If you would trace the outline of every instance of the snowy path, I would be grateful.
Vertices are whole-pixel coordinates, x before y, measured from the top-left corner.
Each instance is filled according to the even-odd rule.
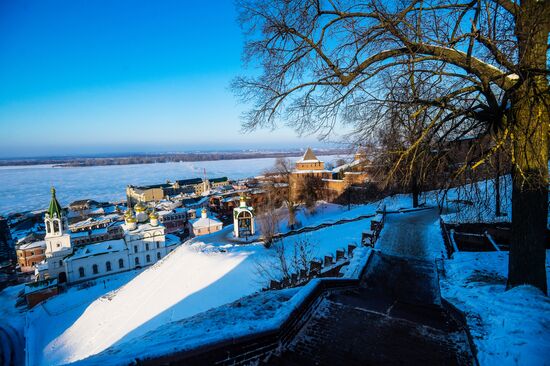
[[[288,364],[313,365],[406,364],[445,365],[469,365],[473,363],[473,357],[463,325],[457,322],[442,305],[439,289],[435,258],[440,257],[444,248],[436,209],[418,211],[387,215],[385,225],[372,257],[359,286],[355,288],[332,292],[323,297],[312,317],[298,333],[289,347],[269,364],[275,365]]]
[[[385,254],[400,256],[414,257],[428,259],[441,257],[443,255],[444,245],[440,230],[439,221],[439,216],[436,208],[411,212],[387,214],[384,227],[376,244],[376,248],[381,250]]]

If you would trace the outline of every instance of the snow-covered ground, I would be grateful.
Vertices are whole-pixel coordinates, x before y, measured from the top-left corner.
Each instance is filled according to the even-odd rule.
[[[23,334],[25,322],[25,317],[26,311],[15,306],[20,292],[24,290],[24,285],[9,286],[0,292],[0,326],[7,325],[11,326],[22,334]]]
[[[187,350],[226,339],[235,338],[261,332],[275,330],[283,324],[290,314],[314,289],[318,280],[313,280],[304,286],[300,287],[262,292],[241,298],[236,301],[184,319],[168,323],[149,332],[140,337],[138,341],[134,340],[118,343],[104,351],[87,359],[75,363],[75,365],[104,364],[128,364],[135,360],[137,354],[140,359],[149,358]],[[345,277],[357,279],[371,252],[370,248],[361,247],[356,249],[353,259],[345,271]]]
[[[346,206],[324,202],[319,202],[313,211],[311,212],[303,206],[298,207],[295,217],[298,228],[305,227],[313,227],[323,223],[332,223],[344,219],[350,219],[365,215],[374,214],[380,206],[378,202],[370,204],[360,205],[351,205],[350,209]],[[288,210],[285,208],[279,210],[279,214],[282,219],[279,229],[283,233],[291,230],[288,224]]]
[[[144,347],[149,332],[205,311],[228,303],[256,292],[266,285],[266,279],[258,274],[259,264],[273,259],[274,249],[266,249],[259,243],[247,245],[229,244],[223,239],[233,226],[228,226],[220,232],[197,238],[185,243],[161,261],[133,278],[131,274],[122,274],[123,280],[117,285],[107,283],[106,289],[100,280],[94,286],[84,289],[73,288],[35,308],[28,313],[27,340],[29,365],[53,365],[77,361],[121,344],[133,344]],[[288,253],[292,253],[294,243],[306,240],[311,244],[311,257],[321,257],[327,254],[334,254],[337,248],[345,248],[350,243],[360,244],[362,230],[367,230],[371,223],[366,219],[285,238],[284,243]],[[367,204],[368,208],[355,207],[358,213],[374,212],[377,206]],[[322,221],[324,215],[319,213],[316,220]],[[344,215],[344,210],[334,210]]]
[[[481,365],[550,365],[550,299],[537,289],[530,286],[520,286],[505,292],[508,261],[508,252],[459,252],[454,254],[452,259],[445,261],[446,276],[441,279],[442,296],[466,313],[468,324],[478,351],[478,358]],[[550,282],[550,270],[549,251],[547,251],[547,277]]]
[[[376,248],[381,250],[385,253],[395,255],[431,259],[445,257],[445,249],[437,209],[427,209],[418,211],[402,213],[391,213],[386,216],[386,220],[384,226],[376,243]]]

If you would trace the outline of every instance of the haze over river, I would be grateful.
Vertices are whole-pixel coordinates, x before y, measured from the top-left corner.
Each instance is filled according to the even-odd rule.
[[[262,158],[260,159],[229,160],[190,162],[147,164],[77,167],[53,167],[49,165],[19,166],[8,166],[0,167],[0,214],[6,214],[31,210],[41,210],[47,208],[50,198],[50,187],[55,186],[60,203],[64,206],[78,199],[93,199],[97,201],[117,201],[125,199],[125,189],[128,184],[141,185],[164,183],[168,180],[174,180],[191,178],[203,176],[203,168],[209,178],[226,176],[230,179],[237,179],[256,176],[261,174],[267,169],[273,167],[276,158]],[[334,162],[339,156],[320,156],[319,159],[329,163]],[[300,157],[288,158],[294,162]]]

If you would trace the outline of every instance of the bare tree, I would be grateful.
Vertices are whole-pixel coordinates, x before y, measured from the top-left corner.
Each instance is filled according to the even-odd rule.
[[[267,249],[272,245],[274,237],[278,233],[279,229],[279,224],[281,220],[279,211],[275,205],[271,197],[272,193],[268,191],[268,198],[266,204],[261,207],[261,212],[257,215],[256,220],[258,222],[260,231],[262,235],[264,245]]]
[[[296,196],[299,202],[304,204],[307,209],[312,212],[315,208],[317,201],[323,199],[323,193],[325,185],[321,178],[313,175],[305,174],[294,184],[296,191]]]
[[[514,1],[510,0],[397,0],[392,2],[339,0],[322,2],[318,0],[285,1],[279,0],[239,0],[240,17],[246,36],[245,59],[261,67],[262,73],[257,76],[235,79],[234,87],[244,100],[254,104],[245,117],[244,127],[249,129],[264,126],[274,127],[279,119],[283,119],[300,133],[317,132],[327,138],[340,120],[348,121],[365,134],[369,134],[369,120],[380,122],[386,110],[372,101],[386,100],[387,92],[380,82],[386,71],[399,70],[404,65],[415,64],[415,72],[433,70],[432,78],[445,81],[431,100],[416,100],[418,111],[428,110],[434,117],[417,141],[423,141],[428,133],[434,130],[452,140],[464,135],[461,121],[482,120],[497,136],[496,143],[462,170],[479,168],[508,141],[511,147],[508,158],[512,163],[513,190],[512,217],[513,234],[510,253],[508,287],[530,283],[546,292],[545,250],[548,192],[548,141],[550,96],[547,75],[547,44],[550,25],[550,2],[533,0]]]
[[[270,256],[258,260],[255,264],[255,272],[261,283],[273,280],[291,283],[292,273],[297,274],[302,270],[309,271],[309,263],[313,260],[314,250],[316,244],[312,242],[307,238],[300,238],[292,241],[289,245],[284,239],[274,242],[270,249]]]
[[[291,183],[292,164],[290,160],[283,158],[277,158],[273,168],[264,173],[270,184],[266,188],[270,190],[269,194],[273,202],[274,207],[278,209],[281,205],[286,207],[288,211],[288,226],[292,229],[296,224],[296,215],[297,205],[295,201],[295,194]]]

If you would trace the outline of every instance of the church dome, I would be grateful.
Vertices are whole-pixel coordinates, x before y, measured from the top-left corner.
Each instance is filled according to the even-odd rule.
[[[149,214],[149,218],[152,219],[158,219],[158,215],[155,211],[151,211]]]
[[[146,207],[142,204],[144,203],[138,202],[135,206],[134,208],[137,213],[141,212],[145,212],[146,211]]]
[[[137,219],[135,217],[131,216],[132,217],[128,217],[126,220],[127,223],[136,223],[137,221]]]

